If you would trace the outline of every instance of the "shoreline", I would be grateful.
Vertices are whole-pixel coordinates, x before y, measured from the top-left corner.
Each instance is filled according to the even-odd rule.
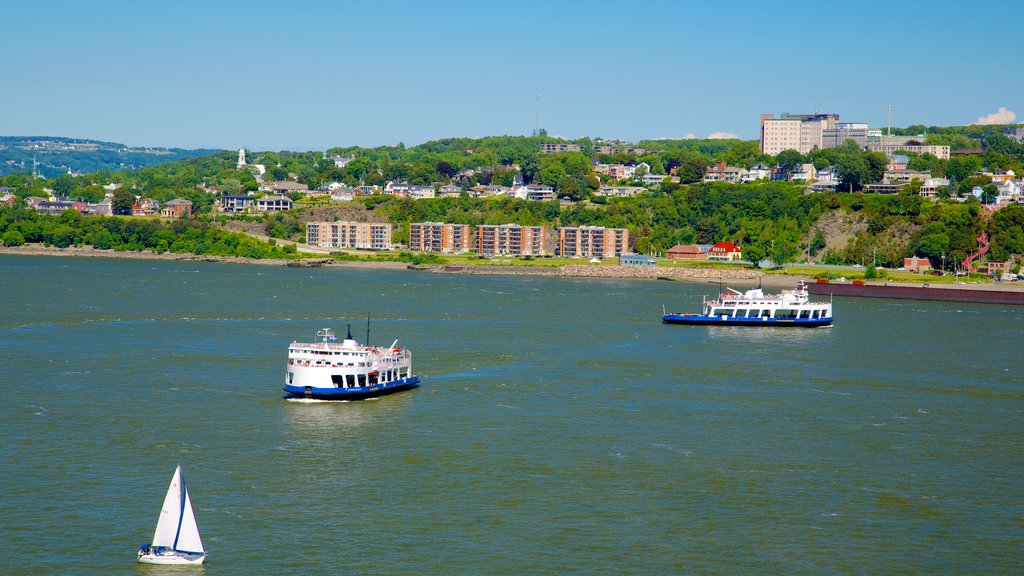
[[[700,284],[716,284],[721,282],[723,286],[752,287],[759,284],[768,288],[791,288],[800,280],[813,284],[814,279],[803,275],[773,273],[769,274],[753,270],[692,267],[661,267],[602,265],[598,266],[576,265],[551,266],[481,265],[411,265],[404,262],[382,261],[341,261],[330,259],[305,259],[305,264],[296,264],[304,260],[282,259],[256,259],[245,257],[105,250],[97,249],[89,246],[61,248],[36,244],[27,244],[20,246],[0,246],[0,255],[10,255],[101,258],[193,262],[206,262],[306,268],[318,267],[405,270],[442,274],[506,276],[539,276],[569,278],[616,280],[666,280]],[[1024,284],[968,284],[964,285],[934,284],[930,288],[982,291],[1024,291]],[[870,285],[920,287],[921,283],[881,281]]]

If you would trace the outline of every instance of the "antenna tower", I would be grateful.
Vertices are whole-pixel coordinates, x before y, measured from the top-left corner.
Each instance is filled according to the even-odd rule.
[[[891,136],[892,113],[892,106],[890,103],[888,106],[888,119],[887,136]]]

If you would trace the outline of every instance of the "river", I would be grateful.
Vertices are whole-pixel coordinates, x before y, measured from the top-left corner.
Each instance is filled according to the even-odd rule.
[[[673,326],[660,324],[661,309],[694,313],[717,286],[676,282],[450,275],[369,269],[302,269],[231,264],[0,255],[0,533],[2,574],[152,574],[161,569],[135,564],[135,550],[150,539],[174,466],[182,463],[208,554],[207,565],[189,574],[1024,574],[1024,307],[836,298],[834,328],[804,330]],[[362,403],[298,403],[281,399],[287,345],[327,326],[365,340],[368,313],[371,343],[409,347],[423,385],[416,390]]]

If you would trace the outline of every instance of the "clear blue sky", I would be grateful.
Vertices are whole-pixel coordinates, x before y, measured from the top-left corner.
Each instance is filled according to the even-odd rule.
[[[143,146],[317,150],[344,145],[416,144],[448,136],[521,135],[534,129],[536,95],[541,94],[541,125],[553,135],[638,139],[728,133],[756,139],[759,113],[838,112],[843,120],[885,126],[887,105],[893,104],[893,125],[965,125],[1004,108],[1024,122],[1024,79],[1020,72],[1019,5],[1011,1],[857,2],[622,2],[346,1],[261,2],[146,1],[112,2],[34,0],[7,3],[0,10],[0,54],[4,59],[0,87],[0,135],[44,135],[102,139]]]

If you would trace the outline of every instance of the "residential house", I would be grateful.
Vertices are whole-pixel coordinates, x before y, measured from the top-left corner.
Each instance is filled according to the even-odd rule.
[[[689,245],[675,245],[666,252],[666,258],[671,259],[696,260],[707,260],[708,254],[701,247],[695,244]]]
[[[617,149],[613,146],[603,145],[594,145],[594,150],[595,154],[611,155],[617,153]]]
[[[790,175],[790,180],[796,182],[811,182],[815,180],[816,174],[814,165],[810,163],[804,163],[797,166]]]
[[[369,223],[340,221],[338,222],[311,222],[306,224],[306,243],[310,245],[325,248],[349,248],[379,250],[388,250],[392,248],[392,225],[387,223]]]
[[[924,181],[931,177],[930,171],[917,171],[904,169],[902,170],[886,170],[883,174],[882,184],[908,183],[914,180]]]
[[[739,247],[734,243],[727,241],[721,241],[714,244],[708,252],[707,260],[724,261],[736,261],[742,259],[742,253]]]
[[[267,195],[257,199],[256,204],[256,210],[262,212],[278,212],[288,210],[293,207],[293,202],[289,197],[282,195]]]
[[[594,194],[598,196],[615,197],[632,197],[642,192],[647,192],[646,188],[633,186],[601,186]]]
[[[655,186],[660,185],[667,177],[671,182],[678,183],[680,178],[663,174],[646,174],[642,176],[641,181],[645,186]]]
[[[650,165],[645,162],[642,162],[637,164],[631,164],[624,167],[623,173],[625,178],[636,178],[638,174],[649,174],[651,170]]]
[[[334,156],[330,158],[334,163],[337,168],[345,168],[349,163],[355,159],[355,154],[347,157],[343,156]]]
[[[458,254],[469,252],[471,246],[470,231],[469,225],[463,224],[451,224],[436,222],[426,222],[424,223],[411,223],[409,234],[409,249],[419,251]]]
[[[439,188],[437,192],[440,197],[457,197],[461,196],[462,190],[460,186],[453,184],[445,184]]]
[[[1015,264],[1013,257],[1005,261],[997,261],[991,260],[984,264],[979,270],[981,272],[999,280],[1000,279],[1013,276],[1011,272]]]
[[[79,201],[73,201],[66,198],[59,198],[52,200],[44,200],[36,204],[34,208],[38,213],[49,215],[58,215],[66,210],[73,209],[83,214],[87,213],[88,207],[86,203]]]
[[[747,173],[742,175],[741,179],[741,183],[746,183],[769,178],[772,173],[772,169],[764,164],[758,164],[747,171]]]
[[[265,186],[273,193],[279,195],[283,195],[291,193],[308,191],[308,185],[291,181],[275,181]]]
[[[599,226],[580,226],[578,227],[563,227],[558,229],[559,238],[558,255],[565,257],[616,257],[628,253],[629,236],[628,230],[619,228],[607,228]]]
[[[888,156],[889,160],[885,170],[890,171],[899,171],[906,170],[909,159],[907,156],[898,154],[892,154]]]
[[[436,192],[433,185],[415,185],[410,187],[408,193],[409,198],[417,199],[436,198]]]
[[[746,169],[732,166],[728,166],[725,162],[718,162],[707,169],[703,178],[703,182],[721,182],[737,184],[740,183],[744,175],[747,171]]]
[[[103,216],[110,216],[113,214],[112,209],[112,198],[106,198],[96,203],[89,203],[87,206],[87,212],[92,215]]]
[[[903,261],[903,268],[909,271],[920,273],[927,272],[933,268],[929,259],[915,256],[914,257],[904,258]]]
[[[183,198],[178,198],[165,203],[160,212],[161,217],[170,218],[179,218],[189,216],[192,214],[193,208],[191,201]]]
[[[159,202],[154,199],[148,198],[140,198],[132,205],[131,212],[132,216],[151,216],[161,214],[161,206]]]
[[[529,185],[525,187],[527,196],[527,199],[535,201],[549,201],[555,199],[554,189],[550,186],[542,185]]]
[[[18,198],[14,195],[9,193],[0,194],[0,203],[9,206],[13,206],[16,202]]]
[[[923,181],[923,183],[919,191],[919,195],[926,198],[937,198],[940,189],[947,188],[950,183],[948,179],[944,178],[928,178]]]
[[[220,207],[222,212],[229,213],[233,213],[244,212],[255,205],[256,200],[253,196],[245,195],[225,195],[220,198]]]

